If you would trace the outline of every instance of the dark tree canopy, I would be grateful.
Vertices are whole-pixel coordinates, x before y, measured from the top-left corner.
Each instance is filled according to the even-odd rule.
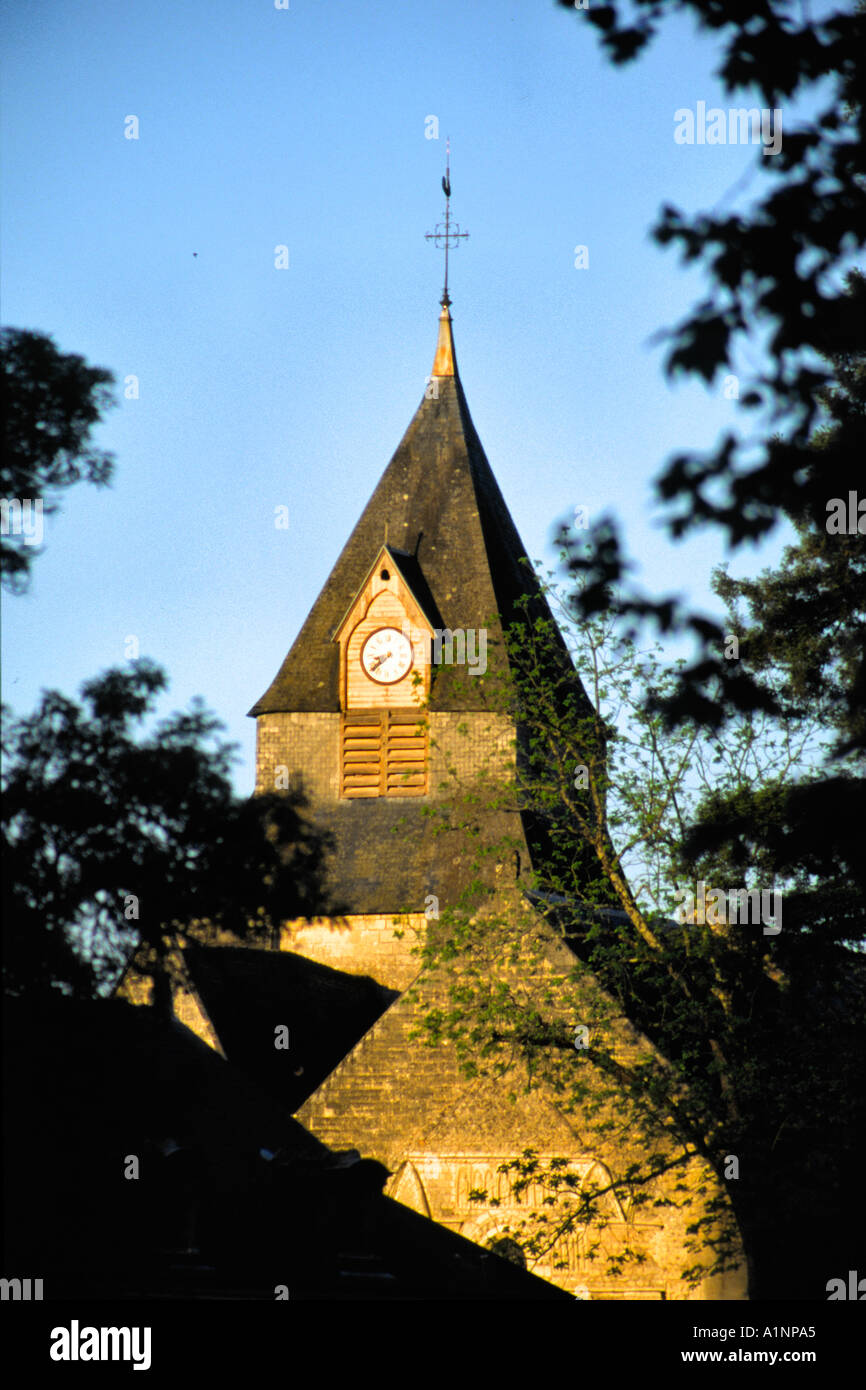
[[[57,511],[57,493],[82,479],[100,486],[109,483],[113,466],[112,455],[94,446],[91,433],[113,401],[114,374],[104,368],[89,366],[81,355],[60,353],[52,339],[41,333],[7,327],[0,330],[0,366],[2,373],[3,450],[0,462],[0,495],[7,509],[17,504],[40,502],[42,516]],[[35,552],[34,544],[23,536],[20,520],[13,513],[7,525],[5,515],[0,551],[3,585],[18,592],[26,586]]]
[[[838,498],[845,513],[843,530],[836,523],[837,507],[831,505],[817,518],[806,508],[786,511],[797,535],[797,543],[788,547],[778,568],[753,579],[733,580],[724,571],[716,577],[717,592],[735,609],[742,605],[745,616],[737,618],[737,630],[744,634],[751,666],[761,677],[776,675],[781,707],[788,718],[801,718],[806,710],[819,710],[829,730],[836,732],[840,752],[866,747],[866,693],[859,688],[866,638],[866,510],[855,515],[856,529],[850,532],[848,488]],[[826,421],[801,454],[804,475],[821,483],[847,441],[859,435],[862,480],[866,480],[866,343],[861,353],[832,353],[833,383],[820,397]],[[855,272],[849,278],[850,297],[866,318],[866,278]],[[856,491],[854,474],[847,477]]]
[[[778,720],[790,729],[817,718],[821,722],[830,759],[807,779],[792,776],[771,789],[746,787],[706,796],[683,847],[703,864],[722,859],[734,870],[758,864],[769,882],[782,874],[793,880],[789,916],[826,940],[861,941],[864,930],[863,891],[866,884],[862,848],[866,803],[866,692],[863,688],[866,617],[866,524],[852,532],[829,526],[830,513],[816,519],[807,508],[785,510],[798,539],[784,551],[780,564],[752,579],[734,579],[723,568],[714,576],[714,587],[728,607],[728,629],[739,634],[742,655],[756,683],[775,703]],[[805,476],[820,477],[844,440],[859,430],[866,460],[866,351],[833,355],[834,383],[821,396],[826,422],[800,454]],[[849,294],[853,302],[866,303],[866,281],[860,274],[849,276]],[[838,501],[848,510],[848,491]]]
[[[768,158],[756,153],[757,162],[774,185],[744,213],[699,214],[692,219],[666,205],[653,234],[662,245],[678,244],[684,260],[701,262],[712,280],[713,292],[672,333],[667,372],[696,374],[709,383],[736,368],[737,344],[759,329],[767,344],[763,369],[741,394],[741,405],[760,420],[783,419],[786,439],[802,445],[814,429],[819,404],[816,390],[828,379],[817,357],[861,350],[864,332],[863,307],[846,296],[841,276],[866,245],[866,117],[861,103],[866,84],[866,10],[839,8],[817,20],[796,0],[745,0],[737,5],[711,0],[629,0],[629,4],[592,5],[580,15],[600,32],[601,43],[616,64],[635,58],[674,12],[691,11],[701,30],[720,31],[724,46],[717,73],[727,93],[754,106],[754,95],[769,110],[812,93],[822,104],[814,120],[792,128],[789,115],[779,153]],[[662,498],[681,505],[669,523],[674,535],[709,521],[724,527],[733,542],[762,534],[777,522],[776,507],[825,497],[799,474],[796,458],[780,440],[768,440],[762,462],[747,461],[748,443],[729,434],[709,458],[685,455],[670,461],[659,483]],[[756,420],[750,420],[749,443],[754,438]]]
[[[143,660],[85,683],[80,705],[56,692],[46,692],[33,716],[7,720],[4,735],[3,811],[5,962],[6,988],[16,991],[62,985],[87,994],[115,982],[128,954],[143,946],[157,984],[165,987],[177,934],[198,922],[242,936],[268,934],[279,921],[313,908],[323,847],[298,814],[298,799],[286,794],[248,800],[235,797],[229,777],[235,747],[216,738],[221,723],[197,701],[189,711],[170,715],[145,736],[135,737],[167,680],[158,666]]]
[[[678,244],[685,261],[702,264],[709,282],[709,295],[669,335],[668,374],[688,373],[714,385],[724,373],[740,374],[743,427],[726,433],[710,456],[684,452],[669,460],[656,484],[673,538],[702,525],[718,526],[733,547],[764,534],[786,517],[799,526],[826,529],[829,503],[865,486],[866,418],[850,393],[827,392],[866,352],[866,300],[851,288],[850,272],[866,246],[866,119],[861,93],[866,89],[866,7],[839,8],[817,20],[793,0],[748,0],[734,7],[711,0],[630,0],[630,4],[593,7],[577,13],[595,27],[614,63],[634,59],[674,12],[691,11],[703,31],[718,31],[723,48],[717,74],[732,99],[773,108],[809,95],[820,105],[817,116],[796,126],[789,116],[778,155],[753,155],[766,179],[746,212],[688,215],[666,206],[653,233],[661,245]],[[672,597],[660,600],[619,590],[617,611],[636,626],[651,618],[662,631],[691,632],[699,650],[664,709],[668,717],[720,727],[740,710],[780,708],[766,684],[756,681],[748,663],[724,660],[722,627],[690,613]],[[580,608],[587,615],[609,609],[610,592],[627,571],[617,525],[606,517],[595,526],[588,547],[561,532],[570,572],[581,580]],[[847,702],[850,746],[863,746],[866,711],[866,654],[852,648],[845,663],[834,668],[837,701]],[[758,350],[762,365],[743,377],[737,354],[745,341]],[[817,461],[812,443],[829,410],[835,426]]]

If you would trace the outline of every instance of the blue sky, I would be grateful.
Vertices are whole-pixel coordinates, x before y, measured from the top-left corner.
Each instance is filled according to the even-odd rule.
[[[60,347],[116,372],[120,401],[97,434],[118,460],[112,489],[74,488],[47,524],[27,597],[4,600],[4,699],[23,714],[49,686],[73,695],[83,680],[124,659],[129,635],[169,672],[165,713],[201,693],[243,748],[237,788],[252,790],[254,726],[245,713],[268,686],[421,399],[434,352],[443,257],[423,237],[442,218],[445,136],[452,138],[452,213],[471,237],[452,257],[452,309],[459,368],[477,429],[530,556],[552,562],[552,524],[579,504],[616,514],[650,591],[679,591],[708,607],[707,577],[725,552],[714,533],[674,546],[660,527],[650,484],[672,450],[710,446],[736,413],[720,386],[668,385],[651,334],[685,314],[706,286],[647,233],[664,200],[690,211],[733,205],[731,190],[750,198],[763,184],[757,146],[676,145],[673,136],[677,108],[731,104],[712,75],[720,50],[683,16],[672,18],[648,54],[623,70],[608,65],[585,19],[544,1],[294,0],[282,11],[269,0],[142,0],[134,6],[13,0],[5,8],[3,323],[50,333]],[[778,555],[779,537],[762,551],[737,554],[734,572],[749,572]],[[124,378],[136,375],[140,398],[123,400]],[[575,269],[575,246],[588,247],[589,268]],[[288,530],[274,527],[276,507],[288,507]],[[139,139],[124,138],[129,115],[138,117]],[[278,245],[288,247],[288,269],[274,267]]]

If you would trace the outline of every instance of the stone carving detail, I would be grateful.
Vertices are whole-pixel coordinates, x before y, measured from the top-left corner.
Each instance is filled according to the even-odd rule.
[[[389,1195],[487,1249],[498,1240],[515,1239],[525,1221],[524,1235],[532,1229],[531,1215],[551,1210],[543,1204],[548,1192],[542,1181],[531,1182],[521,1193],[513,1193],[511,1175],[498,1169],[519,1156],[514,1154],[414,1154],[406,1155],[388,1186]],[[615,1193],[605,1193],[598,1205],[599,1222],[564,1233],[547,1253],[526,1262],[534,1272],[567,1288],[584,1291],[578,1296],[615,1296],[663,1297],[664,1282],[652,1260],[635,1276],[641,1288],[627,1294],[635,1279],[610,1280],[605,1261],[627,1245],[648,1246],[659,1225],[650,1219],[631,1221]],[[589,1187],[604,1188],[612,1180],[606,1166],[590,1156],[572,1159],[570,1169],[581,1179],[575,1195]],[[471,1192],[487,1192],[486,1201],[470,1200]],[[546,1166],[546,1156],[539,1156],[542,1166]]]
[[[406,1161],[400,1167],[397,1172],[390,1180],[385,1190],[388,1195],[420,1214],[430,1218],[431,1212],[423,1184],[417,1170],[412,1162]]]

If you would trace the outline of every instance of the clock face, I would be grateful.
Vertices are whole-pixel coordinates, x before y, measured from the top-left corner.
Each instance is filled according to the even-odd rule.
[[[409,639],[396,628],[386,627],[376,631],[366,641],[361,652],[361,659],[364,670],[371,679],[383,684],[391,684],[403,678],[411,668],[413,661],[413,651]]]

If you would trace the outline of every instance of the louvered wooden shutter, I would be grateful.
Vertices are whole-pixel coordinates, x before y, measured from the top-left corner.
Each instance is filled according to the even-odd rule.
[[[425,795],[427,787],[427,732],[420,715],[412,711],[384,711],[349,712],[343,716],[341,732],[341,794],[346,798]]]
[[[381,716],[378,712],[368,713],[355,713],[344,715],[342,722],[341,779],[341,794],[346,797],[374,797],[380,795],[382,752],[382,725]]]
[[[411,712],[385,711],[385,794],[401,796],[425,794],[427,774],[426,761],[426,729],[419,715]]]

